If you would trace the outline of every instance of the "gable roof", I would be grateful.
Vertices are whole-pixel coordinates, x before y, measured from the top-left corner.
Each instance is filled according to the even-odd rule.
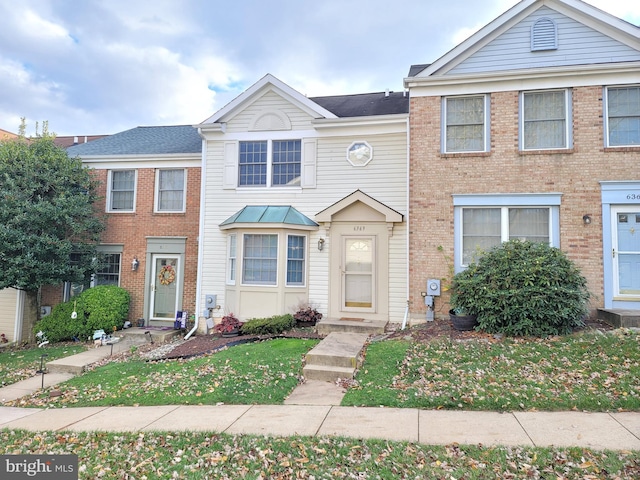
[[[395,114],[406,114],[409,110],[409,97],[403,92],[385,92],[345,95],[310,97],[303,95],[279,80],[271,74],[268,74],[228,104],[202,123],[198,127],[223,123],[240,111],[255,98],[272,90],[300,108],[315,119],[330,119]]]
[[[599,32],[623,44],[640,51],[640,28],[630,23],[618,18],[580,0],[522,0],[513,7],[482,28],[434,62],[430,64],[412,66],[409,73],[409,78],[405,79],[405,85],[411,79],[417,79],[432,76],[442,76],[515,25],[540,8],[546,6]]]
[[[318,222],[326,223],[331,222],[334,215],[351,206],[359,202],[378,212],[384,216],[387,222],[402,222],[404,218],[402,214],[358,189],[320,212],[317,213],[315,217]]]
[[[136,155],[150,155],[202,153],[202,140],[197,130],[188,124],[182,126],[152,126],[138,127],[85,143],[72,146],[67,149],[69,156],[89,156]]]
[[[269,91],[274,91],[278,94],[297,106],[314,118],[335,118],[335,115],[287,85],[272,75],[268,74],[262,78],[225,106],[200,124],[198,126],[203,127],[209,124],[215,124],[222,121],[232,116],[236,112],[242,110],[245,105],[249,103],[256,97],[263,95]]]

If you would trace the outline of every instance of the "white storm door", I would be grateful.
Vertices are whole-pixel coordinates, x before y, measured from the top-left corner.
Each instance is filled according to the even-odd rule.
[[[613,252],[614,284],[614,297],[635,296],[640,296],[640,211],[633,211],[633,208],[626,208],[618,207],[612,209]]]
[[[152,277],[150,301],[150,320],[175,320],[175,316],[179,306],[178,287],[181,281],[179,277],[180,268],[178,256],[157,255],[153,255],[152,260]]]
[[[343,309],[347,311],[374,311],[375,303],[374,290],[376,281],[375,276],[375,244],[374,237],[344,237],[343,242],[342,275],[343,279],[342,286]]]

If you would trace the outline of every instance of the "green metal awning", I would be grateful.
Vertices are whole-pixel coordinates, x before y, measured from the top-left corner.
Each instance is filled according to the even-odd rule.
[[[221,223],[219,228],[224,229],[244,227],[249,228],[257,228],[276,227],[276,226],[311,230],[317,228],[318,224],[291,206],[246,206]]]

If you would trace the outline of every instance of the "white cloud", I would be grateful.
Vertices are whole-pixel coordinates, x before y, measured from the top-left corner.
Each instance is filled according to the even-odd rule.
[[[269,72],[305,95],[316,96],[400,89],[411,64],[432,62],[508,9],[517,4],[517,0],[475,0],[471,9],[468,0],[449,0],[444,3],[402,0],[391,5],[380,0],[325,0],[310,7],[308,2],[288,0],[281,9],[262,1],[225,2],[224,9],[205,0],[155,0],[152,4],[139,0],[86,0],[82,2],[57,2],[53,0],[0,0],[0,109],[1,129],[16,130],[15,119],[21,116],[50,122],[51,129],[65,135],[112,133],[138,125],[196,123],[208,117]],[[586,0],[599,8],[639,24],[640,6],[628,0]]]

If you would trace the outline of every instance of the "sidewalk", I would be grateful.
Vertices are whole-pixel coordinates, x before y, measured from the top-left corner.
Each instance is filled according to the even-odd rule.
[[[640,413],[526,412],[509,413],[349,407],[312,405],[251,405],[185,406],[168,405],[151,407],[89,407],[54,409],[24,409],[12,407],[0,407],[0,428],[36,431],[50,430],[131,432],[146,431],[203,431],[274,436],[343,436],[355,438],[373,438],[434,444],[473,444],[519,446],[578,446],[596,449],[627,450],[640,450]]]
[[[278,436],[302,435],[307,436],[343,436],[355,438],[374,438],[430,444],[464,444],[581,447],[617,450],[640,450],[640,413],[526,412],[509,413],[358,407],[340,407],[341,389],[331,383],[308,381],[296,390],[283,405],[243,405],[123,407],[88,407],[52,409],[0,407],[0,429],[99,431],[179,431],[183,430]],[[55,361],[61,367],[69,366],[80,369],[112,354],[110,344]],[[8,401],[34,392],[41,388],[42,379],[40,375],[0,389],[0,400]],[[44,375],[44,387],[65,381],[74,373],[49,373]],[[113,345],[113,354],[131,346],[121,343]]]

